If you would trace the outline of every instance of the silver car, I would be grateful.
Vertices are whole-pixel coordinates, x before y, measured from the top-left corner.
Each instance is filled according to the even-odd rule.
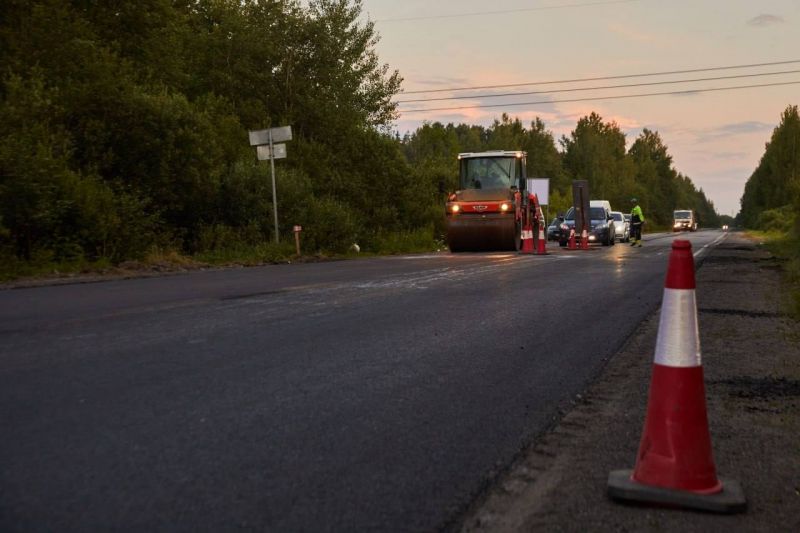
[[[630,238],[630,223],[623,213],[618,211],[612,211],[611,214],[614,219],[615,234],[617,239],[621,242],[629,242]]]

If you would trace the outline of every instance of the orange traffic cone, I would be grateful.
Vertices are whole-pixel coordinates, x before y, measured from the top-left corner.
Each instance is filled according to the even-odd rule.
[[[577,248],[576,243],[575,232],[574,227],[570,227],[570,231],[568,243],[568,249],[571,250],[576,250]]]
[[[581,244],[580,248],[583,250],[587,250],[589,249],[588,242],[588,233],[586,229],[587,228],[583,228],[581,236]]]
[[[537,248],[536,255],[547,255],[546,246],[546,238],[543,223],[538,223],[539,228],[538,237]]]
[[[717,478],[708,426],[695,297],[694,264],[690,241],[674,240],[665,283],[646,417],[635,469],[611,471],[608,480],[609,495],[616,499],[655,503],[726,513],[743,511],[747,502],[737,481]]]
[[[533,232],[532,227],[530,221],[528,221],[521,232],[522,245],[521,249],[519,253],[524,254],[534,254],[533,236]]]

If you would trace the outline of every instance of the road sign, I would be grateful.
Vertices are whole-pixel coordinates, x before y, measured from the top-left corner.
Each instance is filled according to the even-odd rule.
[[[275,159],[281,159],[287,157],[286,144],[275,144],[272,148],[272,154]],[[257,146],[257,156],[258,160],[270,160],[270,147],[267,143],[267,145],[261,145]]]
[[[536,194],[539,202],[542,205],[549,205],[549,179],[537,179],[529,178],[527,181],[527,187],[529,191]]]
[[[274,143],[283,142],[292,140],[292,135],[291,126],[284,126],[269,129],[250,131],[249,134],[249,141],[251,146],[266,145],[270,144],[270,133],[272,137],[271,141]]]
[[[298,225],[294,225],[293,227],[293,231],[295,232],[299,232],[302,231],[302,226]]]
[[[271,165],[273,209],[274,215],[275,241],[279,242],[277,195],[275,179],[275,159],[279,159],[286,158],[286,148],[285,144],[274,144],[292,140],[291,125],[262,130],[249,131],[249,141],[251,146],[256,146],[258,160],[269,160]],[[299,243],[298,245],[298,255],[299,253]]]

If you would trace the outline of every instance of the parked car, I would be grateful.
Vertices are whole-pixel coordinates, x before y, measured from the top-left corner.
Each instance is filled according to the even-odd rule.
[[[630,224],[626,221],[623,213],[618,211],[612,211],[611,213],[614,218],[614,222],[615,232],[616,238],[621,242],[629,242],[630,238]]]
[[[614,245],[616,241],[614,219],[610,211],[607,207],[590,207],[589,216],[588,243],[601,243],[605,246]],[[567,212],[561,225],[561,236],[558,244],[563,247],[567,245],[570,231],[575,225],[575,208],[571,207]],[[576,233],[576,241],[580,242],[582,236]]]
[[[547,228],[546,237],[547,235],[547,241],[559,241],[561,236],[561,230],[560,226],[563,220],[563,218],[555,217]]]

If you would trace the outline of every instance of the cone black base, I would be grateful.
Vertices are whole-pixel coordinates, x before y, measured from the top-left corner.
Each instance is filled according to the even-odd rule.
[[[617,470],[610,473],[608,479],[608,493],[613,499],[625,501],[649,503],[727,514],[743,512],[746,508],[746,500],[740,484],[734,480],[719,478],[723,488],[721,492],[714,494],[707,495],[686,491],[669,489],[641,484],[631,479],[633,470]]]

